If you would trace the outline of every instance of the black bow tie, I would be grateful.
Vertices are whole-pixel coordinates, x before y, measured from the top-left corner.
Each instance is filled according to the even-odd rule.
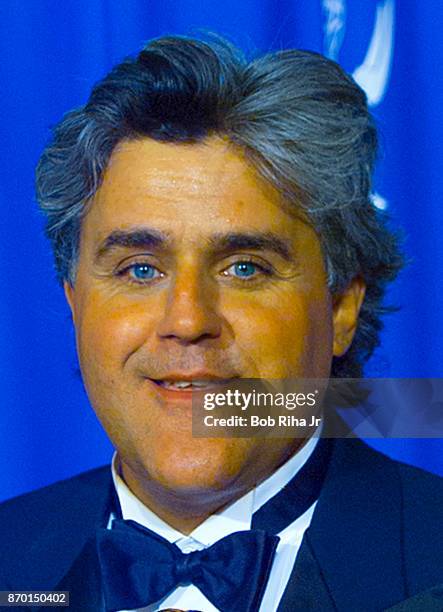
[[[321,439],[308,461],[288,484],[253,515],[252,530],[234,533],[220,540],[207,549],[185,554],[175,545],[134,521],[114,520],[111,529],[101,529],[97,532],[96,550],[98,555],[107,612],[143,607],[161,600],[179,585],[193,584],[222,612],[257,612],[262,599],[279,539],[276,535],[304,513],[318,498],[326,473],[332,448],[332,440]],[[114,512],[120,517],[122,515],[116,498]]]
[[[111,530],[103,529],[97,533],[97,549],[103,581],[106,610],[110,612],[126,609],[140,608],[159,601],[179,585],[193,584],[222,612],[257,612],[269,574],[279,538],[260,530],[237,532],[225,537],[206,549],[185,554],[175,545],[134,521],[114,520]]]

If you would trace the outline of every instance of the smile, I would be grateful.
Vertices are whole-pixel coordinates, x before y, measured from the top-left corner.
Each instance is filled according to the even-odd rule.
[[[151,379],[156,385],[166,390],[173,391],[181,391],[204,390],[228,384],[233,379],[229,379],[187,380],[178,380],[158,379],[160,380]]]
[[[211,380],[203,381],[198,380],[190,381],[181,380],[176,381],[160,380],[158,381],[153,381],[165,388],[173,390],[174,389],[182,390],[195,388],[200,389],[209,388],[214,386],[214,384],[220,384],[226,381],[215,381]]]

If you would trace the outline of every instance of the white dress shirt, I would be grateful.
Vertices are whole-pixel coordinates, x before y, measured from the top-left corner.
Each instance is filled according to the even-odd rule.
[[[192,531],[189,535],[185,535],[173,528],[145,506],[129,489],[116,470],[116,453],[112,462],[112,474],[122,513],[123,519],[135,521],[155,532],[180,548],[182,552],[187,553],[206,548],[222,538],[232,533],[250,529],[253,514],[284,487],[302,467],[311,455],[318,441],[316,434],[292,457],[275,472],[258,486],[223,510],[211,516]],[[315,501],[308,510],[278,534],[280,541],[277,547],[270,575],[260,608],[260,612],[272,612],[276,610],[289,580],[304,533],[309,526],[316,503]],[[137,612],[154,612],[167,608],[177,608],[183,610],[198,610],[204,612],[220,612],[194,585],[178,587],[159,602],[141,609]],[[110,527],[115,516],[111,515],[108,525]]]

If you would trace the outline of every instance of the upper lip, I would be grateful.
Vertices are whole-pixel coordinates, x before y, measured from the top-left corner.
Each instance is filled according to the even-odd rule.
[[[237,377],[230,375],[224,376],[209,372],[205,371],[197,371],[193,372],[181,373],[177,372],[165,374],[164,376],[149,377],[154,381],[183,382],[191,382],[195,381],[204,382],[221,382],[231,380]]]

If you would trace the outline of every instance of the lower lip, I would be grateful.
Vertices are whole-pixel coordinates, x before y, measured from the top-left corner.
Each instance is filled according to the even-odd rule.
[[[149,381],[163,400],[169,402],[186,402],[192,404],[192,399],[196,400],[197,398],[202,399],[205,394],[208,393],[220,392],[226,386],[226,382],[222,383],[217,383],[203,388],[195,387],[190,387],[183,389],[174,389],[165,387],[150,379]]]

